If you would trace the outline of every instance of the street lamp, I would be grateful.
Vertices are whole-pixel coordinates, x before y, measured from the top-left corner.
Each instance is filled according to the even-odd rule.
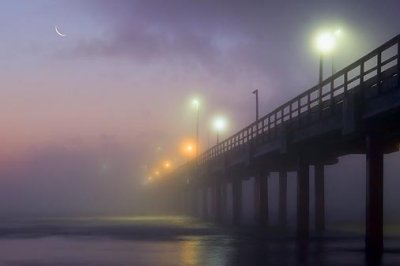
[[[192,104],[196,111],[196,157],[198,156],[199,152],[199,113],[200,101],[196,98],[192,100]]]
[[[219,134],[226,128],[227,124],[227,123],[226,119],[220,116],[219,116],[215,118],[214,118],[213,122],[213,126],[217,134],[217,146],[219,143]]]
[[[168,169],[167,170],[171,169],[171,162],[169,161],[164,161],[163,165],[164,169]]]
[[[338,37],[342,35],[342,30],[340,29],[336,29],[335,31],[329,32],[324,32],[317,36],[316,43],[317,49],[319,50],[320,54],[319,78],[319,84],[321,84],[323,79],[323,61],[324,55],[331,53],[336,47]],[[335,72],[334,61],[334,57],[332,54],[332,65],[331,63],[332,71],[332,76]]]
[[[334,49],[336,42],[335,35],[329,32],[326,32],[319,35],[316,40],[316,46],[320,53],[319,72],[319,84],[321,84],[323,80],[323,63],[324,55],[325,55],[329,53]]]
[[[181,144],[181,153],[184,157],[189,159],[194,157],[196,154],[196,145],[194,141],[190,139],[185,139],[187,140],[183,140]]]

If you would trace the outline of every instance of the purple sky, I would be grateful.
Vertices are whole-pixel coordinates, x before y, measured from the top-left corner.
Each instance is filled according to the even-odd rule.
[[[251,122],[254,117],[254,89],[259,89],[261,116],[317,83],[318,54],[312,46],[314,34],[322,29],[332,30],[339,27],[344,31],[334,54],[336,69],[340,69],[400,32],[399,14],[400,0],[371,1],[367,0],[303,1],[123,1],[119,0],[55,1],[2,0],[0,13],[0,52],[1,108],[0,119],[3,148],[0,153],[1,171],[0,190],[5,188],[4,200],[14,200],[15,204],[0,206],[14,212],[64,209],[71,212],[86,204],[84,208],[101,210],[100,204],[130,209],[120,203],[134,200],[133,191],[144,178],[143,167],[158,160],[177,157],[180,139],[194,136],[194,112],[190,109],[189,100],[195,95],[201,98],[201,143],[205,148],[210,133],[211,145],[215,142],[214,132],[210,132],[210,119],[215,114],[223,114],[229,118],[229,127],[222,137],[227,137]],[[53,29],[56,24],[67,37],[59,37]],[[50,198],[58,199],[59,207],[49,205]],[[330,72],[328,59],[326,66],[326,74]],[[110,196],[117,191],[118,197]],[[77,196],[71,200],[71,193]]]

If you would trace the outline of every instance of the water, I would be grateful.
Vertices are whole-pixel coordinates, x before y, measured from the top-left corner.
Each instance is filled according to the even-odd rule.
[[[400,239],[396,237],[388,238],[385,243],[386,250],[382,258],[367,258],[363,251],[363,239],[360,235],[349,233],[330,232],[324,238],[313,237],[308,242],[299,242],[290,235],[283,236],[272,230],[263,232],[249,228],[236,229],[219,227],[182,217],[92,217],[94,218],[52,219],[3,221],[0,225],[0,265],[23,266],[89,266],[168,265],[200,266],[207,265],[286,265],[290,266],[305,265],[366,265],[370,266],[385,265],[400,265]]]

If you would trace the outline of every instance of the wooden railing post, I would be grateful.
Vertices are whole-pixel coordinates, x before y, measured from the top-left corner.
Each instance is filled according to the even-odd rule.
[[[397,84],[399,88],[400,86],[400,36],[397,40]]]
[[[360,91],[360,95],[361,99],[364,99],[364,88],[363,90],[362,85],[364,82],[364,67],[365,61],[362,61],[360,67],[360,83],[359,85],[361,89]]]
[[[298,98],[297,114],[298,122],[298,128],[302,127],[301,126],[300,113],[301,115],[301,100],[302,99]]]
[[[330,113],[333,114],[334,104],[334,80],[335,79],[331,78],[330,85]]]
[[[381,81],[382,77],[381,75],[382,61],[382,52],[380,51],[377,56],[377,82],[378,94],[382,93],[381,92],[382,86],[381,82],[382,80]]]

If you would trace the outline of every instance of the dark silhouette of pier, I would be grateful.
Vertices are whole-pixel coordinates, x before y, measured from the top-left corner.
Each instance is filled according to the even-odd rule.
[[[195,214],[221,222],[227,209],[227,184],[232,184],[232,222],[236,225],[240,224],[242,213],[242,181],[255,176],[255,221],[262,226],[268,225],[268,177],[271,172],[279,172],[279,225],[285,229],[287,222],[287,172],[297,172],[297,234],[299,239],[307,239],[310,233],[309,208],[309,181],[310,169],[314,171],[315,189],[315,231],[322,232],[325,228],[325,201],[324,166],[338,163],[338,157],[351,154],[366,154],[366,225],[365,240],[366,250],[372,252],[383,252],[383,174],[384,154],[395,152],[399,149],[400,128],[400,34],[360,59],[308,90],[302,93],[215,146],[201,154],[194,160],[177,169],[158,185],[164,190],[168,188],[176,207],[183,202],[187,214]],[[208,209],[208,188],[212,189],[212,208]],[[198,202],[198,191],[202,191],[202,204]],[[179,196],[185,194],[183,201]]]

